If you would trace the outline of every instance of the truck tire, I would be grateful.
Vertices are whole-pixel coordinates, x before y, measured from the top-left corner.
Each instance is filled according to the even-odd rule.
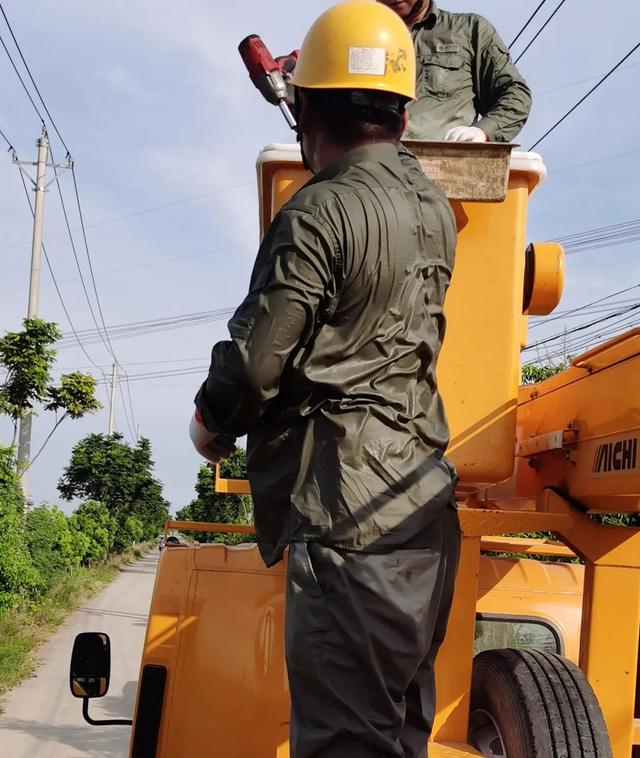
[[[505,649],[487,651],[475,656],[471,697],[469,741],[484,755],[493,758],[607,758],[612,758],[610,742],[602,713],[592,689],[582,672],[571,662],[559,655],[530,650]]]

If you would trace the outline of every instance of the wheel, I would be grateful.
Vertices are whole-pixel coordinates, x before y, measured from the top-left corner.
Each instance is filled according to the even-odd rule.
[[[530,650],[505,649],[486,651],[475,657],[472,686],[469,740],[485,756],[495,758],[613,758],[604,718],[592,689],[581,671],[571,662],[559,655]]]

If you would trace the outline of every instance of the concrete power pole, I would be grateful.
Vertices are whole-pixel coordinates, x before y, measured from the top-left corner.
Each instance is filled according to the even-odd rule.
[[[49,144],[46,132],[43,126],[41,138],[37,140],[38,156],[36,167],[35,195],[29,293],[27,318],[37,318],[39,303],[41,259],[43,217],[46,186],[45,182]],[[32,419],[31,413],[27,413],[20,421],[18,449],[18,467],[22,489],[26,499],[28,496],[28,466],[30,459]]]
[[[111,388],[110,399],[110,408],[108,428],[108,436],[110,437],[114,434],[115,416],[116,386],[117,384],[117,365],[114,361],[112,368]]]

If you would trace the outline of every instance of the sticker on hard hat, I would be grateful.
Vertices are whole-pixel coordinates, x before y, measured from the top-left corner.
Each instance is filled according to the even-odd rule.
[[[362,47],[349,47],[349,66],[348,70],[349,74],[380,75],[384,75],[386,70],[386,51],[384,48]]]

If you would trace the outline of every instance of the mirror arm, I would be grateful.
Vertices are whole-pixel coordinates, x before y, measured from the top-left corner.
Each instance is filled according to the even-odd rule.
[[[83,718],[91,725],[96,726],[114,726],[116,725],[129,726],[133,723],[131,719],[117,719],[95,720],[90,716],[88,711],[89,707],[89,698],[83,698],[82,711]]]

